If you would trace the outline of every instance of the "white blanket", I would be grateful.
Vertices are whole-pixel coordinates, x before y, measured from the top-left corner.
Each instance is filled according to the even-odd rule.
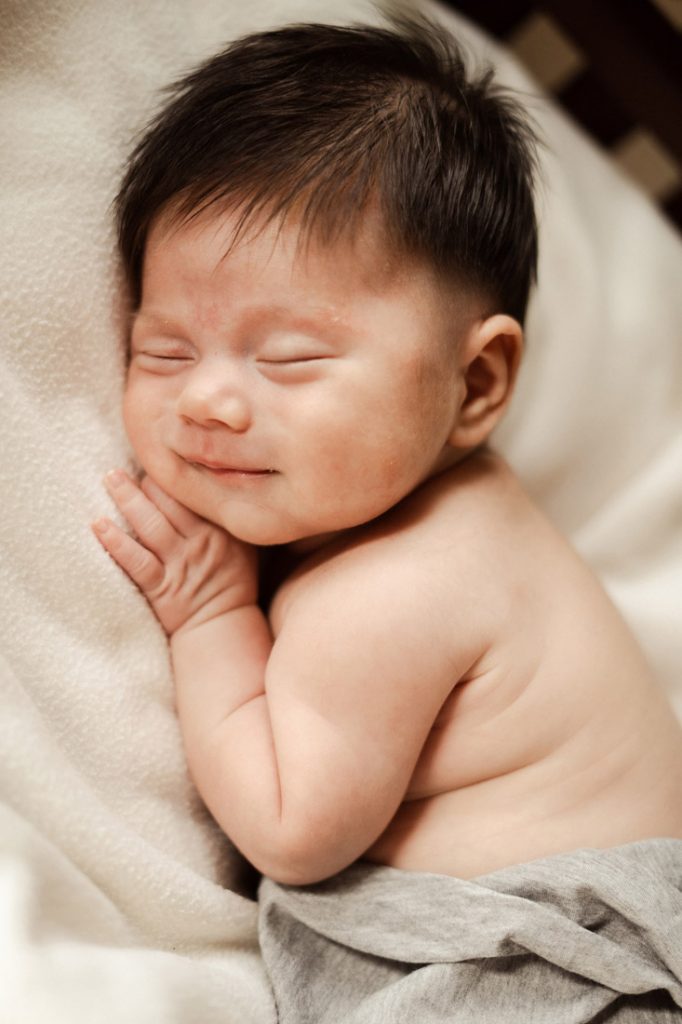
[[[238,33],[287,21],[369,19],[372,10],[365,0],[147,0],[4,0],[0,28],[0,193],[2,346],[0,480],[2,487],[0,596],[2,735],[0,838],[0,1021],[33,1024],[269,1022],[274,1013],[256,946],[254,904],[235,892],[242,884],[240,863],[208,817],[187,777],[175,715],[166,641],[146,603],[90,536],[89,521],[112,510],[99,481],[107,469],[130,460],[118,413],[123,373],[120,291],[109,206],[133,136],[155,108],[159,88]],[[567,121],[538,98],[529,99],[547,141],[542,207],[541,282],[530,316],[528,355],[517,400],[498,441],[533,492],[599,572],[682,709],[682,656],[679,645],[682,562],[682,345],[682,250],[678,237]],[[501,54],[504,78],[531,92],[532,84]],[[479,52],[489,47],[482,38],[443,12]]]

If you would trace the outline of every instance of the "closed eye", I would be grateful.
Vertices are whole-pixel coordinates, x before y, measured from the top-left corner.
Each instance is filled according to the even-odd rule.
[[[259,357],[256,363],[262,375],[276,382],[291,383],[313,381],[324,374],[324,368],[332,359],[330,355],[316,354],[292,354],[285,357],[269,358]]]
[[[132,352],[132,362],[140,368],[160,372],[168,372],[175,369],[179,369],[186,364],[192,361],[191,357],[186,355],[157,353],[141,351]]]
[[[258,363],[265,365],[281,365],[296,364],[320,361],[331,358],[327,355],[322,354],[316,355],[303,354],[299,355],[292,355],[284,357],[274,358],[259,358]]]

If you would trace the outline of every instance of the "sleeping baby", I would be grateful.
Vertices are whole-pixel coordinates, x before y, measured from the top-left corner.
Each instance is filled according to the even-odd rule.
[[[485,73],[469,74],[456,42],[425,21],[404,21],[389,28],[296,26],[243,38],[184,79],[136,148],[118,198],[120,246],[133,300],[124,421],[143,474],[138,482],[120,469],[107,475],[107,488],[133,535],[105,517],[93,526],[106,551],[141,589],[169,637],[181,730],[192,778],[220,827],[262,874],[286,887],[311,886],[358,862],[466,880],[580,849],[606,850],[651,839],[682,840],[682,750],[679,726],[629,630],[593,574],[540,511],[488,440],[510,402],[522,352],[524,315],[536,268],[537,242],[533,202],[534,136],[518,104]]]

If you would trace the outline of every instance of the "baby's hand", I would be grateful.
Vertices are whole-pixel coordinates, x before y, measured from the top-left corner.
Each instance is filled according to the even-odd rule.
[[[196,515],[167,494],[149,477],[144,477],[139,486],[121,470],[113,470],[105,479],[109,493],[136,534],[135,539],[105,517],[93,524],[93,530],[106,550],[142,591],[168,634],[198,625],[226,612],[255,603],[257,596],[257,554],[254,548],[235,539],[225,531]]]

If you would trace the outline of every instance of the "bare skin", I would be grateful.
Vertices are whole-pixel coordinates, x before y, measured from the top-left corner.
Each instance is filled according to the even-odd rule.
[[[491,455],[478,457],[454,472],[460,481],[435,481],[433,497],[415,496],[415,502],[432,501],[432,524],[442,543],[442,555],[433,564],[441,586],[456,578],[450,600],[470,604],[462,628],[480,643],[481,654],[448,695],[427,737],[399,810],[378,841],[365,854],[367,859],[407,869],[433,871],[469,878],[507,865],[584,846],[605,847],[656,836],[682,837],[682,736],[679,726],[628,629],[591,572],[531,502],[503,461]],[[481,632],[480,603],[497,614]],[[455,538],[470,550],[464,560]],[[478,588],[475,605],[465,601]]]
[[[104,547],[144,593],[170,638],[180,723],[191,773],[214,818],[258,869],[277,880],[302,885],[330,876],[360,857],[402,868],[471,877],[511,864],[582,846],[604,847],[654,836],[682,837],[682,732],[633,639],[593,575],[524,493],[508,466],[484,445],[510,399],[522,337],[515,321],[446,306],[440,285],[424,268],[382,275],[369,273],[378,246],[324,254],[302,267],[285,235],[259,236],[225,260],[221,221],[172,231],[161,222],[148,245],[141,307],[133,332],[125,414],[129,435],[146,474],[139,485],[120,472],[109,477],[110,493],[136,535],[132,538],[106,518],[94,526]],[[283,544],[301,560],[273,597],[267,618],[258,605],[258,544]],[[460,325],[456,344],[446,344],[453,320]]]

